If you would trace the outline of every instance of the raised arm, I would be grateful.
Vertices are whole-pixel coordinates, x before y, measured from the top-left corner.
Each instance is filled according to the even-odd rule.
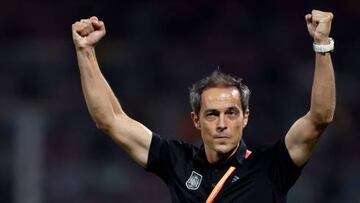
[[[98,128],[102,130],[107,134],[122,148],[143,167],[146,167],[151,139],[151,131],[143,125],[127,116],[121,106],[107,82],[102,74],[96,59],[95,50],[95,46],[106,33],[104,23],[96,17],[93,17],[73,23],[72,27],[72,33],[77,55],[78,62],[81,78],[82,89],[86,102],[89,111]]]
[[[330,53],[315,53],[315,68],[314,75],[311,98],[311,104],[310,111],[303,117],[297,120],[292,126],[286,135],[285,140],[286,146],[292,159],[296,165],[301,166],[308,160],[313,150],[321,135],[329,124],[332,122],[335,109],[336,98],[335,95],[335,80],[333,67],[331,59]],[[315,44],[330,44],[329,36],[333,15],[332,13],[313,10],[311,14],[307,14],[305,18],[310,36],[313,37]]]

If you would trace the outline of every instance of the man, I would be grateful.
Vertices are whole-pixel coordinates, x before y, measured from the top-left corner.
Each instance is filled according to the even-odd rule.
[[[217,71],[193,85],[190,94],[192,110],[191,116],[196,128],[200,130],[203,143],[201,148],[178,141],[170,141],[154,133],[140,123],[126,115],[100,70],[95,54],[95,45],[105,34],[105,27],[103,22],[94,17],[82,20],[73,24],[72,30],[79,66],[83,91],[88,109],[98,128],[106,133],[137,162],[147,170],[155,173],[164,180],[169,188],[173,202],[248,202],[286,202],[287,193],[299,176],[302,168],[308,160],[322,133],[332,121],[335,108],[335,79],[330,54],[334,46],[334,42],[329,36],[333,14],[328,12],[315,10],[305,16],[308,32],[314,40],[313,46],[315,53],[315,67],[311,98],[311,106],[309,112],[294,123],[285,136],[273,145],[261,151],[249,151],[242,140],[243,130],[247,124],[249,117],[248,101],[250,93],[249,89],[239,79]]]

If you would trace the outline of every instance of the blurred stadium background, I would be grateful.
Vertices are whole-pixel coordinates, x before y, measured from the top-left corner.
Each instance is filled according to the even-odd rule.
[[[77,64],[71,36],[71,24],[77,20],[95,15],[106,22],[107,34],[97,47],[97,56],[103,72],[128,114],[143,123],[154,131],[170,138],[179,138],[199,145],[199,132],[194,129],[190,120],[190,108],[188,102],[188,89],[193,82],[220,66],[221,71],[241,76],[252,91],[250,123],[245,131],[245,139],[250,149],[259,148],[283,136],[294,121],[306,113],[309,107],[314,58],[312,43],[305,26],[304,15],[312,9],[329,10],[335,14],[332,31],[337,46],[333,58],[337,81],[337,106],[334,123],[327,130],[298,182],[289,193],[289,203],[313,203],[322,202],[335,203],[360,202],[360,141],[359,137],[360,105],[360,62],[359,58],[360,40],[360,2],[355,0],[333,1],[288,1],[282,0],[264,1],[204,0],[102,1],[98,0],[56,1],[34,0],[2,0],[0,10],[0,42],[1,46],[0,93],[0,203],[84,203],[147,202],[160,203],[171,202],[165,185],[160,179],[144,171],[107,137],[97,130],[87,111],[81,90]]]

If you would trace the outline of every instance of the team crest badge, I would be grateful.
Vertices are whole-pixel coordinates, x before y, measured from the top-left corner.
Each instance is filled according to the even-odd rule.
[[[192,171],[191,175],[187,181],[186,183],[186,187],[191,190],[197,190],[199,187],[201,183],[202,179],[202,175],[201,175],[198,173],[194,171]]]

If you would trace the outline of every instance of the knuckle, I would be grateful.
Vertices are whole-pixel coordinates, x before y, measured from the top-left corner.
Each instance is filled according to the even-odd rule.
[[[76,22],[74,26],[78,28],[81,27],[81,23],[80,22]]]

